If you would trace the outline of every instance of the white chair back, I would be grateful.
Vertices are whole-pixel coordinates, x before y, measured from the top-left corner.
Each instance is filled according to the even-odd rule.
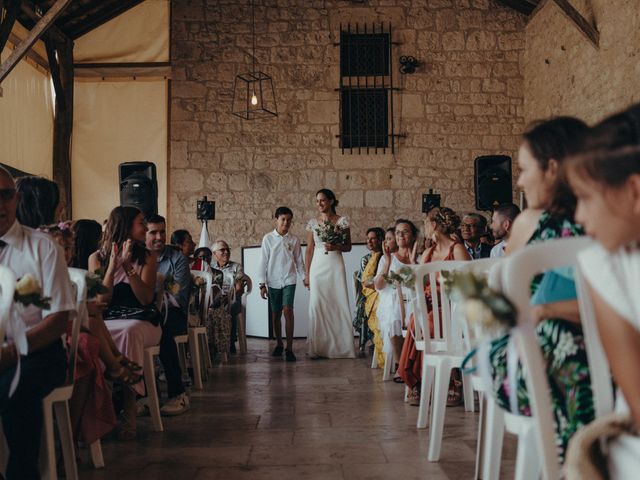
[[[575,276],[582,328],[585,342],[593,394],[596,417],[601,417],[614,411],[614,392],[612,384],[610,366],[600,339],[594,311],[586,280],[578,267]]]
[[[463,336],[463,340],[465,351],[470,351],[473,343],[480,333],[471,327],[467,321],[464,310],[464,303],[453,299],[452,306],[452,319],[454,326],[457,325],[462,328]],[[497,257],[492,258],[485,258],[469,261],[465,261],[455,270],[459,272],[471,272],[488,277],[490,272],[495,266],[501,262],[503,258]]]
[[[555,480],[560,477],[560,465],[556,450],[554,423],[545,364],[535,331],[535,324],[531,316],[531,282],[535,276],[550,269],[568,266],[575,266],[577,262],[577,253],[592,242],[584,237],[552,240],[529,246],[509,257],[502,269],[502,279],[503,291],[514,303],[518,310],[518,324],[520,328],[513,333],[522,363],[526,372],[525,377],[533,419],[535,423],[538,448],[541,459],[543,476],[548,480]]]
[[[415,302],[414,311],[416,340],[425,340],[425,353],[432,353],[436,351],[457,352],[463,349],[462,331],[458,329],[452,332],[451,309],[451,300],[444,288],[437,288],[442,272],[451,272],[463,265],[466,261],[438,261],[425,264],[412,266],[415,277]],[[429,316],[424,291],[427,280],[431,286],[432,308],[434,334],[429,342],[430,331],[429,326]]]
[[[72,332],[69,354],[68,369],[68,382],[72,383],[75,376],[75,369],[76,365],[77,349],[79,338],[80,326],[88,323],[88,312],[86,303],[87,299],[87,289],[86,276],[88,272],[86,270],[75,268],[69,268],[68,270],[71,282],[76,285],[76,309],[74,313]]]
[[[202,315],[206,316],[206,312],[211,305],[213,292],[213,276],[211,272],[207,271],[191,270],[191,275],[194,277],[199,277],[205,279],[205,293],[204,302],[201,306],[201,318],[205,318]]]
[[[16,282],[16,278],[13,272],[9,269],[3,266],[0,266],[0,330],[1,338],[4,338],[14,297]]]

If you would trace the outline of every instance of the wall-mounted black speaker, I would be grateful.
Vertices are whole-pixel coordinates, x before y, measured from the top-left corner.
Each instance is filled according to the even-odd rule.
[[[512,202],[512,176],[511,159],[509,156],[497,155],[477,157],[474,162],[475,174],[475,199],[476,209],[480,211],[490,211],[501,204]]]
[[[134,206],[138,208],[146,215],[153,214],[157,214],[158,208],[158,192],[156,168],[155,164],[150,162],[127,162],[119,165],[120,206]]]

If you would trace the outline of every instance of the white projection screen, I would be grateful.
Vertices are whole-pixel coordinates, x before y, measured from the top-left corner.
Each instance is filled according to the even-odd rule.
[[[268,338],[269,334],[269,312],[268,301],[261,299],[257,283],[258,279],[258,267],[261,253],[260,246],[242,247],[242,261],[245,273],[250,276],[254,283],[254,287],[251,293],[246,296],[246,334],[253,337]],[[309,293],[300,280],[296,288],[295,302],[294,307],[295,323],[294,338],[307,338],[309,318],[308,309]],[[353,272],[360,268],[360,260],[368,251],[365,244],[354,244],[351,252],[343,254],[346,270],[349,299],[349,309],[353,316],[355,309],[355,299],[353,281]],[[307,246],[303,246],[303,257]],[[284,336],[284,320],[282,324]]]

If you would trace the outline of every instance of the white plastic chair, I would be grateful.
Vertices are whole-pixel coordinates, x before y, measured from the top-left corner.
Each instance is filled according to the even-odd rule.
[[[246,326],[246,298],[252,291],[253,284],[251,278],[245,274],[243,280],[246,288],[241,297],[241,311],[237,318],[237,332],[239,348],[239,353],[243,355],[247,353]]]
[[[432,395],[429,448],[428,452],[428,460],[434,462],[439,460],[441,447],[449,384],[452,370],[460,367],[465,356],[462,330],[451,321],[451,301],[444,288],[435,288],[442,272],[450,272],[462,266],[465,261],[439,261],[413,267],[415,278],[415,293],[416,297],[415,322],[416,348],[423,351],[422,378],[417,428],[426,428]],[[432,306],[434,329],[434,335],[431,339],[429,334],[428,311],[424,294],[425,278],[427,276],[432,288]],[[463,386],[465,393],[465,410],[473,409],[473,400],[469,375],[463,375]]]
[[[161,432],[164,430],[160,412],[159,398],[157,389],[155,371],[155,364],[154,357],[160,355],[160,348],[158,344],[157,346],[148,347],[144,350],[143,373],[147,396],[139,402],[146,406],[149,410],[154,431]]]
[[[14,299],[16,280],[14,273],[9,269],[0,265],[0,322],[1,336],[4,337]],[[3,433],[0,437],[0,470],[3,474],[6,470],[9,450]],[[0,422],[0,431],[2,430],[2,426]]]
[[[77,466],[75,456],[75,444],[71,424],[69,407],[68,403],[73,393],[77,349],[80,327],[87,314],[86,303],[87,288],[86,283],[86,271],[81,269],[69,268],[69,275],[71,280],[76,286],[76,311],[72,313],[73,319],[72,334],[69,353],[67,380],[63,386],[56,388],[43,399],[43,411],[44,415],[43,432],[43,448],[40,460],[40,465],[43,478],[57,479],[55,448],[54,437],[54,415],[57,422],[65,469],[66,478],[73,480],[78,478]]]
[[[516,462],[516,479],[530,478],[540,472],[548,480],[556,480],[560,474],[560,464],[556,450],[554,424],[549,388],[544,361],[531,318],[530,285],[533,278],[538,274],[550,269],[577,265],[577,253],[590,245],[592,241],[585,237],[552,240],[526,247],[509,258],[504,267],[502,279],[505,292],[518,308],[518,324],[520,328],[513,335],[517,346],[520,359],[526,372],[525,378],[532,414],[531,420],[511,414],[505,414],[505,425],[508,431],[519,428],[519,439],[518,456]],[[597,365],[602,362],[607,365],[594,328],[593,312],[588,310],[589,304],[585,298],[578,274],[578,291],[581,317],[585,317],[588,321],[582,327],[588,331],[585,335],[585,344],[590,365]],[[604,413],[608,405],[612,405],[611,377],[601,367],[592,379],[593,390],[596,394],[597,414]],[[526,426],[527,420],[532,423],[533,428]],[[520,442],[527,444],[521,447]],[[515,416],[517,421],[513,422]]]
[[[207,369],[211,367],[211,359],[209,349],[207,329],[204,325],[208,309],[212,303],[213,285],[213,277],[210,271],[198,271],[192,270],[191,273],[193,277],[202,277],[205,281],[205,294],[204,301],[200,306],[200,324],[196,326],[189,326],[188,331],[190,352],[194,379],[194,387],[199,390],[203,390],[203,373],[206,378]]]

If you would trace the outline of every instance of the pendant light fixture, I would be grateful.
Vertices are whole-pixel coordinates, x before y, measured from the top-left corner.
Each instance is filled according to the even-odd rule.
[[[268,75],[256,69],[256,58],[255,49],[256,45],[255,24],[255,0],[251,1],[252,22],[252,67],[250,72],[240,74],[235,77],[232,108],[232,113],[246,120],[250,120],[258,118],[265,118],[278,115],[273,82],[272,78]]]

